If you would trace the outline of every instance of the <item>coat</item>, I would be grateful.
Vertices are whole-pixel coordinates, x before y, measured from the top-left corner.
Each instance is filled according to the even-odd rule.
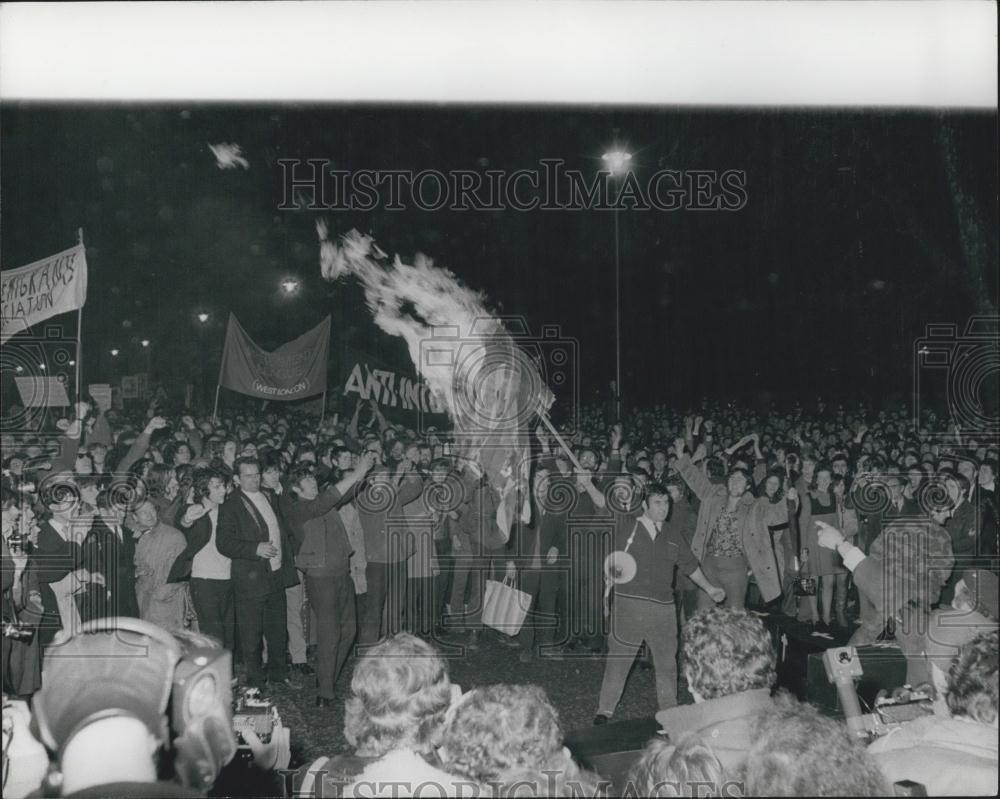
[[[676,743],[685,733],[692,732],[701,737],[709,744],[721,763],[726,774],[739,774],[744,767],[747,754],[753,743],[752,728],[758,714],[772,707],[773,701],[768,688],[759,688],[705,701],[700,703],[678,706],[656,713],[656,719],[672,741]]]
[[[187,586],[183,583],[169,583],[168,577],[176,559],[186,548],[186,539],[180,531],[158,520],[154,527],[143,535],[137,543],[135,553],[136,592],[141,619],[155,624],[169,631],[178,631],[184,628],[187,606]]]
[[[186,581],[190,581],[194,557],[211,541],[212,531],[212,520],[207,512],[183,532],[186,538],[186,544],[184,549],[174,561],[167,579],[170,583]]]
[[[453,528],[453,537],[459,545],[452,552],[459,557],[486,557],[506,549],[508,542],[504,540],[496,519],[499,502],[499,494],[486,480],[467,474],[463,479],[465,494],[469,499],[459,510],[459,518]]]
[[[407,535],[408,527],[402,508],[420,497],[423,486],[421,478],[414,474],[409,474],[397,485],[386,487],[366,481],[365,486],[358,492],[355,502],[364,532],[366,558],[369,563],[393,563],[405,560],[413,553],[412,538]]]
[[[102,517],[96,517],[83,545],[84,567],[89,571],[101,574],[105,581],[105,585],[92,584],[88,589],[81,615],[84,621],[109,615],[139,618],[139,611],[135,588],[135,574],[134,570],[135,542],[132,531],[122,526],[121,540]]]
[[[995,796],[997,792],[998,766],[998,752],[997,731],[993,726],[960,719],[932,716],[917,719],[900,727],[887,736],[877,739],[867,749],[890,782],[909,780],[923,785],[929,796],[963,795],[968,796]]]
[[[741,497],[736,509],[744,551],[765,603],[781,595],[780,579],[768,528],[788,521],[787,503],[758,502],[754,496],[748,492]],[[725,510],[729,497],[727,485],[714,485],[691,461],[689,456],[685,455],[677,460],[677,468],[684,480],[700,501],[696,526],[691,548],[696,558],[703,562],[713,526],[721,513]]]
[[[39,524],[38,543],[32,557],[38,579],[44,612],[39,627],[39,635],[43,644],[48,644],[63,625],[54,585],[60,583],[76,570],[83,567],[83,547],[78,543],[66,540],[47,522]]]
[[[231,576],[235,598],[257,598],[296,585],[299,581],[294,562],[294,555],[286,528],[278,511],[269,495],[262,493],[272,505],[278,521],[281,550],[281,567],[277,570],[272,570],[269,559],[257,555],[257,546],[270,540],[266,522],[243,491],[238,489],[232,492],[219,509],[216,534],[216,546],[220,554],[232,559]]]

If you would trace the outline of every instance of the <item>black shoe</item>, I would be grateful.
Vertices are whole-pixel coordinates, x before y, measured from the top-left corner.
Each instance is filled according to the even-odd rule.
[[[315,669],[307,663],[300,663],[291,665],[291,671],[295,673],[307,676],[315,675]]]
[[[331,708],[334,704],[334,699],[327,697],[317,696],[315,701],[316,707],[323,708]]]
[[[600,713],[594,716],[593,723],[594,726],[599,726],[607,724],[610,720],[610,716]]]
[[[284,688],[296,690],[302,688],[301,683],[289,676],[279,679],[269,678],[268,683],[269,687],[274,688]]]
[[[506,647],[510,648],[515,649],[519,648],[520,646],[515,638],[511,638],[504,634],[499,634],[498,637],[499,642]]]

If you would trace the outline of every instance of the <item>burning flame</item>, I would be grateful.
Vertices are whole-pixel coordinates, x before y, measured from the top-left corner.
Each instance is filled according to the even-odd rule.
[[[326,224],[319,220],[317,227],[320,243],[321,270],[324,278],[333,281],[351,273],[360,281],[375,322],[381,329],[406,341],[411,359],[433,393],[446,407],[454,422],[468,416],[470,400],[479,403],[517,402],[510,394],[513,363],[506,370],[496,358],[484,357],[487,345],[503,346],[514,358],[527,358],[519,352],[500,321],[487,309],[485,295],[463,285],[451,271],[434,265],[430,258],[417,254],[412,265],[403,263],[397,256],[390,265],[377,262],[387,258],[370,237],[354,231],[343,236],[340,243],[329,240]],[[541,385],[543,411],[551,402],[551,393]],[[474,400],[456,394],[456,388],[464,394],[473,386]]]
[[[398,256],[390,261],[369,236],[353,231],[331,242],[325,222],[317,221],[322,276],[331,282],[352,274],[360,281],[375,322],[385,332],[405,339],[412,362],[436,398],[446,407],[457,434],[457,454],[479,462],[498,486],[509,485],[515,480],[514,471],[527,463],[527,431],[535,413],[545,412],[554,398],[529,357],[516,344],[499,320],[487,308],[485,295],[464,286],[451,271],[435,266],[428,257],[417,255],[412,264],[403,263]]]

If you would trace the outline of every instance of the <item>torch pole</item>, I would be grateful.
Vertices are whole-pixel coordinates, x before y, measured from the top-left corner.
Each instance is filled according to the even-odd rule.
[[[546,413],[540,412],[538,416],[562,448],[572,463],[578,471],[585,471],[579,462],[566,442],[556,429]]]

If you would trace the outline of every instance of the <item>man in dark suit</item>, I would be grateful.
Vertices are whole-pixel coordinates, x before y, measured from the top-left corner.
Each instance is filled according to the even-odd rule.
[[[231,574],[236,610],[236,619],[249,685],[262,688],[265,680],[261,659],[261,639],[266,639],[268,651],[267,680],[295,687],[288,677],[285,589],[297,582],[293,552],[278,513],[268,496],[260,490],[260,466],[255,458],[241,457],[234,464],[238,487],[219,509],[216,542],[219,553],[232,560]]]
[[[978,508],[979,534],[975,553],[977,566],[997,572],[1000,553],[1000,509],[996,484],[998,465],[996,460],[986,458],[980,465],[977,476],[976,503]]]
[[[90,530],[90,518],[77,515],[78,504],[71,475],[60,473],[47,478],[40,493],[40,504],[50,513],[50,518],[39,525],[37,544],[31,558],[31,563],[36,572],[44,611],[38,630],[39,641],[44,646],[49,644],[60,629],[71,629],[80,614],[72,595],[82,583],[103,583],[103,575],[92,574],[85,568],[83,543]],[[84,591],[95,586],[84,585]]]
[[[522,649],[519,658],[522,663],[532,662],[537,649],[560,640],[557,636],[558,620],[556,613],[560,582],[565,579],[563,572],[555,569],[561,555],[566,556],[566,514],[555,509],[549,499],[551,469],[540,465],[534,475],[532,517],[528,524],[518,523],[519,538],[517,552],[521,560],[520,589],[532,597],[530,609],[519,634],[519,642]],[[561,655],[554,653],[546,654],[554,659],[561,659]]]
[[[883,523],[892,519],[901,518],[926,516],[916,500],[905,496],[902,478],[897,474],[889,474],[885,480],[889,491],[889,502],[882,514]]]
[[[976,549],[978,534],[975,509],[967,500],[969,485],[965,477],[959,474],[952,474],[945,477],[945,484],[952,507],[935,519],[949,532],[955,564],[950,577],[942,589],[939,604],[943,606],[950,606],[954,597],[956,587],[965,569],[974,564],[973,557]]]
[[[124,526],[125,516],[124,509],[115,505],[106,490],[97,496],[97,513],[83,545],[83,560],[85,568],[92,574],[103,575],[104,584],[91,583],[81,604],[81,617],[84,622],[97,618],[118,616],[139,618],[139,611],[135,588],[135,539],[132,531]]]

